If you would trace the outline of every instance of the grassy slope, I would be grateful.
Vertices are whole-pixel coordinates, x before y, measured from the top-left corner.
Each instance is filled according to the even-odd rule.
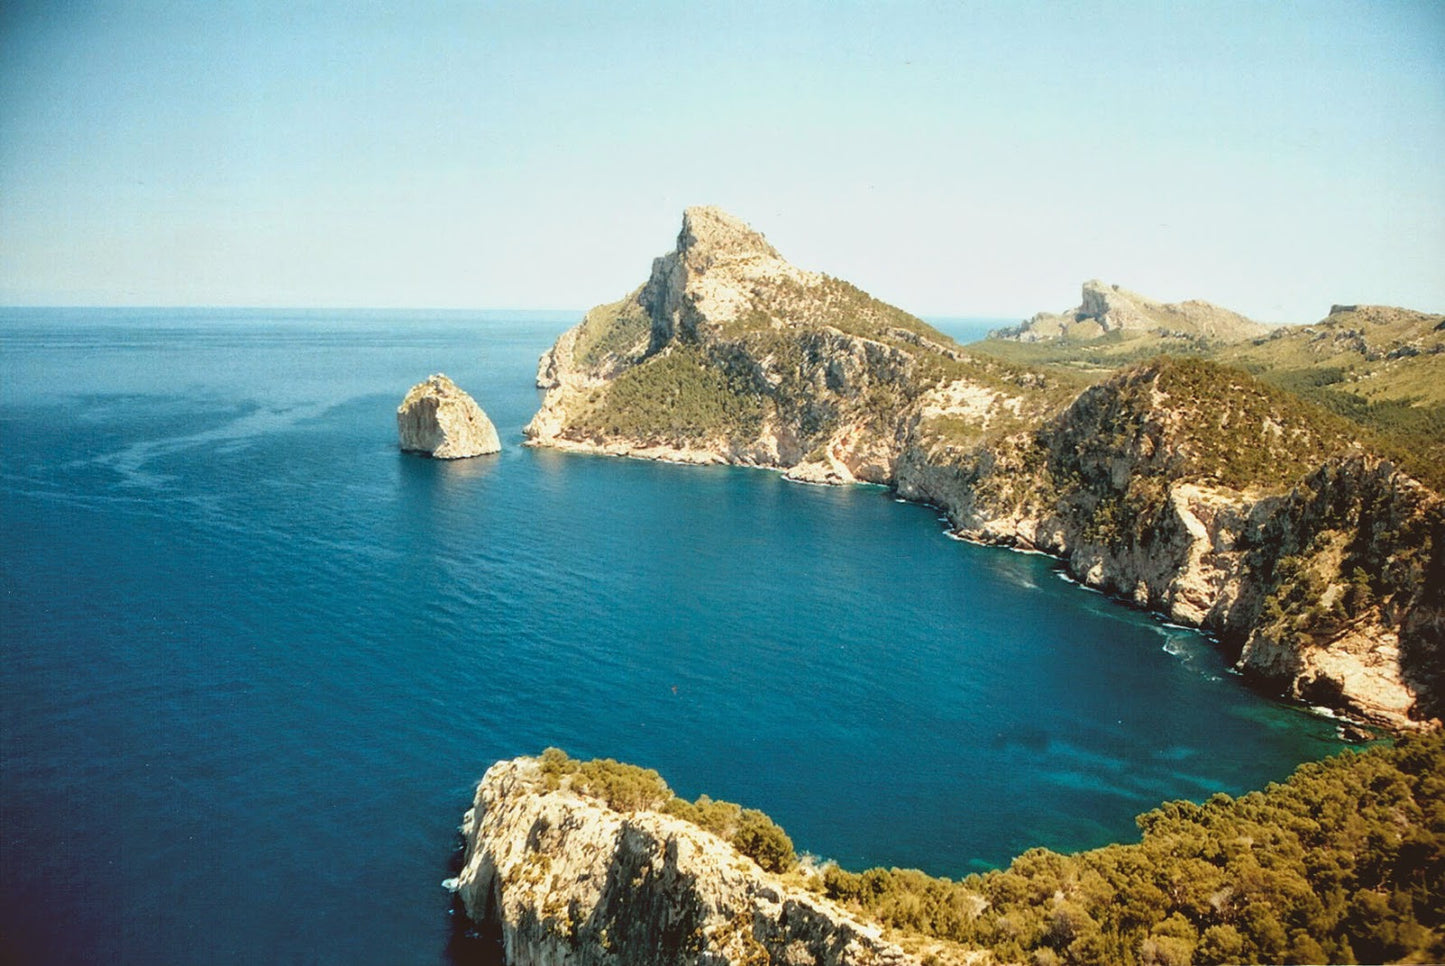
[[[1199,359],[1162,359],[1149,367],[1158,369],[1157,389],[1169,398],[1165,402],[1183,435],[1186,464],[1180,468],[1182,477],[1242,489],[1257,487],[1279,490],[1288,488],[1327,459],[1350,450],[1358,435],[1348,422],[1288,392],[1270,386],[1242,370]]]
[[[1318,325],[1285,327],[1260,340],[1229,345],[1120,332],[1092,341],[1021,343],[990,339],[969,345],[968,351],[1048,372],[1065,373],[1093,381],[1102,381],[1114,371],[1161,353],[1220,361],[1254,374],[1260,381],[1347,419],[1363,446],[1394,459],[1405,470],[1437,490],[1445,490],[1445,336],[1445,318],[1397,309],[1365,307],[1335,313]]]

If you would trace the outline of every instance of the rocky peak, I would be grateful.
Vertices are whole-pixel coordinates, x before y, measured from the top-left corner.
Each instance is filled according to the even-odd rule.
[[[781,256],[765,238],[742,220],[715,206],[692,206],[684,210],[682,228],[677,239],[677,251],[695,265],[724,258],[768,258],[781,260]]]
[[[652,318],[652,334],[649,352],[656,352],[675,338],[694,341],[704,329],[727,324],[747,311],[759,286],[785,279],[804,284],[817,284],[821,276],[792,267],[764,237],[740,219],[714,206],[687,207],[675,250],[653,261],[651,276],[639,296],[639,302]]]
[[[1076,314],[1077,320],[1091,319],[1098,322],[1105,331],[1127,328],[1148,328],[1149,320],[1141,313],[1133,298],[1117,285],[1110,285],[1096,279],[1083,283],[1080,307]]]
[[[1116,285],[1093,279],[1083,283],[1080,305],[1074,310],[1059,314],[1042,312],[1015,327],[996,331],[991,337],[1030,342],[1054,339],[1090,340],[1112,332],[1122,331],[1166,337],[1234,341],[1259,337],[1267,333],[1269,328],[1239,314],[1201,300],[1190,300],[1178,303],[1162,303]]]

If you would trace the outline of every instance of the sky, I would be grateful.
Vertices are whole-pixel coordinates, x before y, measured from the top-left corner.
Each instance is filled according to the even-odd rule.
[[[755,226],[795,265],[830,273],[918,314],[1018,318],[1077,305],[1081,282],[1096,277],[1169,301],[1201,297],[1268,322],[1314,322],[1335,303],[1384,303],[1445,312],[1445,2],[960,3],[956,2],[582,3],[34,2],[0,2],[0,304],[332,306],[579,309],[621,297],[646,278],[652,258],[672,248],[684,206],[716,203]]]

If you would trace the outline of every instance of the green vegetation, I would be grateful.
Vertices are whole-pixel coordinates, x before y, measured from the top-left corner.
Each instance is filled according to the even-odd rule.
[[[952,881],[915,870],[873,869],[855,874],[828,864],[809,886],[863,915],[910,936],[990,951],[998,962],[1122,966],[1175,964],[1445,961],[1445,733],[1436,731],[1302,765],[1288,781],[1235,799],[1220,793],[1202,804],[1174,801],[1138,817],[1142,841],[1068,855],[1035,848],[1005,868]],[[540,759],[549,788],[568,786],[621,810],[654,809],[678,816],[722,837],[770,871],[783,872],[796,868],[792,842],[764,813],[701,796],[695,803],[675,797],[657,772],[607,759],[579,762],[550,747]]]
[[[1162,359],[1151,364],[1158,372],[1157,390],[1167,394],[1187,437],[1187,472],[1240,490],[1251,487],[1280,488],[1291,486],[1330,457],[1357,447],[1358,428],[1291,393],[1269,386],[1242,370],[1201,359]]]
[[[1175,801],[1139,817],[1143,841],[1071,855],[1032,849],[1004,869],[954,882],[912,870],[824,871],[824,893],[896,929],[986,949],[1004,961],[1087,964],[1204,964],[1238,962],[1438,962],[1445,958],[1445,734],[1437,733],[1301,766],[1289,781],[1236,799],[1218,794],[1203,805]]]
[[[765,412],[763,397],[746,378],[711,363],[701,348],[677,344],[624,371],[606,387],[595,394],[588,410],[575,421],[576,428],[584,432],[656,440],[729,438],[742,440],[757,435]]]
[[[542,771],[547,787],[554,790],[566,785],[574,791],[603,801],[612,809],[622,812],[653,810],[676,816],[720,837],[768,871],[776,873],[786,872],[797,865],[793,845],[784,831],[763,812],[703,796],[692,803],[676,796],[656,771],[610,759],[574,760],[557,747],[545,749],[540,759]]]
[[[582,322],[574,350],[576,360],[585,367],[594,367],[610,355],[622,356],[645,350],[651,331],[651,319],[638,300],[640,289],[620,301],[595,307],[587,313]]]
[[[771,818],[759,810],[743,808],[733,803],[713,800],[703,794],[694,803],[675,797],[664,808],[665,812],[690,822],[722,838],[770,872],[781,873],[794,867],[796,860],[792,841]]]
[[[1241,368],[1267,384],[1348,420],[1351,434],[1366,447],[1395,461],[1408,473],[1439,491],[1445,491],[1445,321],[1441,316],[1385,307],[1342,308],[1317,325],[1283,327],[1263,338],[1231,344],[1119,330],[1093,340],[1047,340],[1030,344],[992,338],[969,345],[968,352],[1055,374],[1069,373],[1088,381],[1099,382],[1121,368],[1162,355],[1208,359]]]
[[[657,771],[608,759],[594,759],[586,762],[573,759],[560,749],[550,746],[543,753],[540,759],[543,776],[548,788],[554,790],[566,784],[575,791],[599,799],[615,810],[625,812],[662,808],[674,795]]]

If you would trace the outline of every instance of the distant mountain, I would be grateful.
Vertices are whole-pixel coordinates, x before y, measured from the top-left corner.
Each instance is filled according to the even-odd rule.
[[[1268,327],[1239,314],[1204,301],[1192,300],[1179,303],[1162,303],[1128,290],[1096,280],[1083,283],[1081,302],[1075,309],[1059,314],[1041,312],[1015,327],[996,330],[989,337],[1022,342],[1061,341],[1080,342],[1095,340],[1110,335],[1127,338],[1146,336],[1214,342],[1234,342],[1266,335]]]
[[[1079,387],[1077,379],[1053,379],[964,353],[955,342],[911,314],[873,298],[847,282],[790,265],[757,231],[717,207],[687,208],[675,250],[655,260],[648,281],[621,301],[595,308],[541,358],[537,384],[551,391],[525,433],[537,445],[691,462],[722,462],[772,467],[809,482],[891,482],[899,454],[921,421],[953,420],[971,434],[1040,418],[1069,400]]]

